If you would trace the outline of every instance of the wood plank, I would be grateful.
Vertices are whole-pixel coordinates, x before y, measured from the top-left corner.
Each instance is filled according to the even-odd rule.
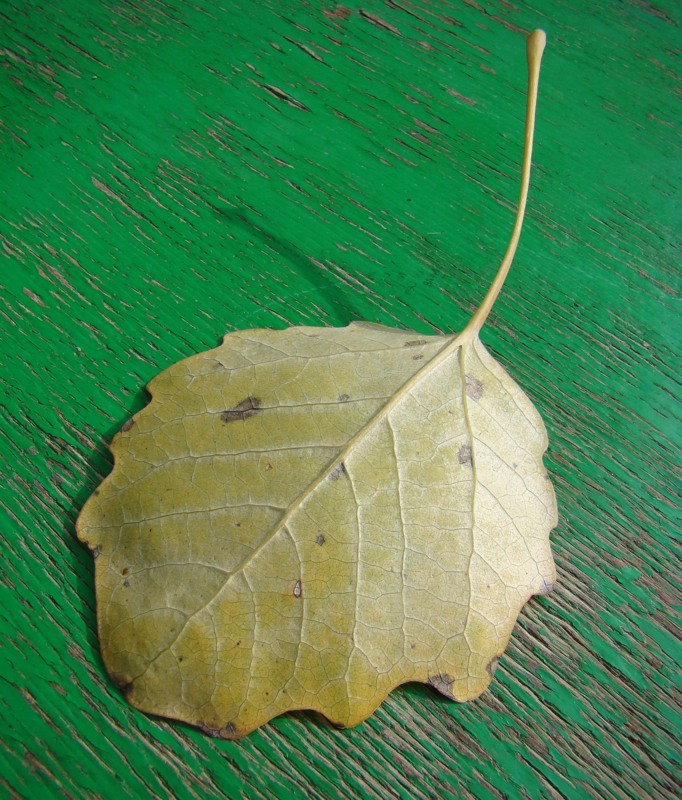
[[[679,75],[680,13],[672,1],[583,4],[549,0],[539,10],[503,2],[404,0],[340,6],[324,2],[116,2],[4,0],[0,222],[3,235],[0,452],[4,557],[0,783],[8,797],[578,798],[675,797],[679,759],[679,481]],[[187,727],[131,710],[104,673],[97,647],[92,561],[72,529],[78,510],[110,466],[105,443],[145,401],[144,385],[170,363],[215,345],[226,331],[247,327],[345,323],[360,318],[425,332],[458,330],[483,294],[509,235],[517,192],[525,87],[524,33],[541,25],[548,33],[529,214],[516,265],[482,338],[535,401],[550,429],[549,469],[557,487],[561,518],[553,538],[559,576],[555,592],[527,606],[490,690],[474,703],[457,706],[421,685],[398,689],[366,724],[339,733],[307,714],[286,715],[237,743],[215,741]]]

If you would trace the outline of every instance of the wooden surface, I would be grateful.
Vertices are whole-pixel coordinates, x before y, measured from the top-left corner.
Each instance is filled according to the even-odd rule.
[[[24,2],[2,0],[0,220],[3,242],[0,304],[3,421],[0,442],[3,548],[0,793],[7,797],[350,798],[655,798],[676,796],[680,695],[678,498],[679,254],[679,56],[682,16],[674,0],[583,3],[549,0],[537,11],[503,2],[376,2],[339,9],[325,2]],[[239,743],[216,741],[190,728],[132,711],[103,671],[97,646],[92,557],[75,539],[74,522],[81,505],[110,467],[106,444],[124,421],[145,404],[144,384],[174,361],[215,345],[227,330],[303,323],[341,325],[359,318],[425,332],[459,330],[487,287],[511,228],[520,158],[525,84],[524,33],[540,25],[548,33],[529,214],[515,268],[481,338],[535,401],[549,428],[548,468],[557,488],[561,519],[552,539],[559,573],[555,592],[527,605],[490,690],[476,702],[458,706],[425,687],[410,685],[395,691],[368,723],[340,732],[303,713],[280,718]]]

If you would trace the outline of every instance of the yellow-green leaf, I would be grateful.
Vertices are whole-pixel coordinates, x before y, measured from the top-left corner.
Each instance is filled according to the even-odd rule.
[[[214,734],[235,738],[292,709],[316,709],[337,725],[352,726],[369,716],[393,688],[406,681],[426,681],[451,699],[470,700],[486,689],[521,608],[531,595],[550,590],[555,576],[548,535],[557,520],[554,494],[541,461],[547,442],[544,425],[529,399],[481,344],[478,333],[506,275],[518,238],[528,180],[530,141],[527,137],[521,207],[509,252],[481,308],[459,336],[426,336],[358,322],[341,329],[304,327],[231,333],[218,348],[173,365],[150,384],[152,402],[114,438],[115,469],[87,503],[78,521],[79,536],[95,551],[99,633],[105,666],[133,705],[146,711],[190,722]],[[530,108],[534,110],[538,63],[532,62]],[[535,49],[544,41],[535,33]]]

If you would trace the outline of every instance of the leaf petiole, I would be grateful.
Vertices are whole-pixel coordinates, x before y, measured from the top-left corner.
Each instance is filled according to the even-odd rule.
[[[508,246],[497,273],[488,291],[480,305],[462,332],[457,338],[459,342],[473,339],[479,332],[486,320],[509,272],[519,241],[524,219],[529,187],[539,76],[542,56],[546,42],[546,33],[538,28],[527,37],[528,89],[523,158],[522,163],[520,197],[514,226]]]

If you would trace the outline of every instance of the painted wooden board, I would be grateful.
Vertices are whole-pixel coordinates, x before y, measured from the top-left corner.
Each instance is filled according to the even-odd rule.
[[[539,11],[502,2],[304,2],[114,2],[3,0],[2,25],[0,232],[1,396],[0,456],[3,545],[0,792],[9,797],[447,798],[674,797],[679,759],[679,502],[679,220],[680,216],[679,59],[681,14],[673,0],[592,4],[548,0]],[[426,333],[460,330],[490,280],[512,224],[520,159],[525,83],[524,34],[540,25],[547,33],[529,214],[515,267],[485,331],[486,344],[531,396],[549,426],[548,464],[559,495],[560,523],[552,537],[559,577],[555,591],[527,606],[490,690],[472,704],[456,705],[427,688],[408,685],[393,693],[373,718],[354,730],[338,732],[307,714],[285,715],[238,743],[213,740],[196,730],[134,712],[104,673],[97,646],[92,559],[75,538],[74,521],[85,499],[111,467],[106,444],[125,420],[145,404],[144,384],[177,359],[215,346],[225,332],[247,327],[344,324],[358,318]]]

